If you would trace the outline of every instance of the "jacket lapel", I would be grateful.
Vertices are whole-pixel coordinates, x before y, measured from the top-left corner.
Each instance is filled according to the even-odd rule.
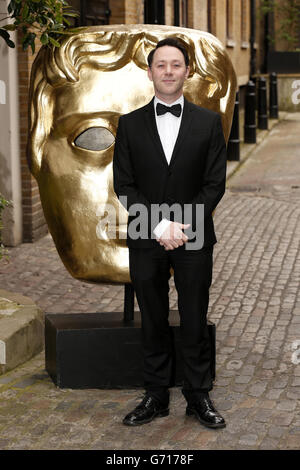
[[[154,97],[149,104],[145,106],[145,116],[147,127],[151,135],[153,141],[158,153],[158,155],[162,162],[168,167],[168,165],[164,152],[159,135],[157,128],[155,116],[154,105]]]
[[[178,157],[180,148],[186,136],[187,136],[188,130],[192,120],[192,113],[193,109],[189,102],[184,98],[184,102],[183,113],[180,127],[178,135],[173,151],[170,162],[169,167],[173,166],[175,161]]]

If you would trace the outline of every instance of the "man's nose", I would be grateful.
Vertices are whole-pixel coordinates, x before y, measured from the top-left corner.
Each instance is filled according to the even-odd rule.
[[[172,67],[169,63],[169,65],[167,64],[166,66],[165,73],[168,75],[172,74]]]

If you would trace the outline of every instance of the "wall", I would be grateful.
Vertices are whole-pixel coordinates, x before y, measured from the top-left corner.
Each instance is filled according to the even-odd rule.
[[[2,235],[3,242],[7,245],[14,246],[22,241],[22,215],[21,192],[20,158],[19,149],[19,114],[18,91],[17,50],[9,48],[1,37],[0,39],[0,85],[1,89],[0,98],[0,192],[8,199],[12,201],[13,206],[4,210],[3,217],[4,229]],[[0,17],[4,18],[6,16],[8,1],[0,0]],[[12,33],[11,37],[14,41],[16,36]]]
[[[237,75],[239,86],[245,85],[249,79],[250,49],[250,44],[249,40],[250,36],[250,2],[246,0],[244,13],[245,17],[245,28],[244,39],[241,34],[241,24],[242,4],[242,0],[232,0],[228,2],[230,11],[229,20],[229,27],[227,30],[226,21],[227,11],[226,4],[226,0],[214,0],[215,6],[212,10],[212,22],[215,28],[212,32],[226,47],[227,52],[231,59]]]
[[[48,232],[44,217],[39,195],[38,185],[29,170],[26,155],[26,150],[28,127],[28,98],[30,79],[30,72],[33,61],[39,49],[37,42],[36,47],[36,53],[32,56],[31,48],[23,51],[21,45],[21,39],[19,36],[18,53],[19,94],[20,118],[20,157],[22,181],[22,198],[23,220],[23,242],[33,242]]]

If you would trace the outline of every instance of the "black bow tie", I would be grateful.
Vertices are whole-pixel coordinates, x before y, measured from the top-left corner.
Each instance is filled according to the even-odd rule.
[[[166,106],[160,103],[157,103],[156,107],[156,111],[158,116],[162,115],[168,112],[172,113],[174,116],[179,117],[180,117],[182,109],[181,106],[181,104],[177,104],[172,106]]]

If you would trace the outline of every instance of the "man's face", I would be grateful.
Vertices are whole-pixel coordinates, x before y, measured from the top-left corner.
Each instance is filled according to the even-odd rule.
[[[170,46],[164,46],[157,49],[154,54],[151,68],[148,68],[148,77],[153,83],[156,95],[158,97],[167,102],[171,102],[176,99],[182,94],[184,82],[188,76],[189,72],[189,67],[186,66],[183,54],[178,48]]]

